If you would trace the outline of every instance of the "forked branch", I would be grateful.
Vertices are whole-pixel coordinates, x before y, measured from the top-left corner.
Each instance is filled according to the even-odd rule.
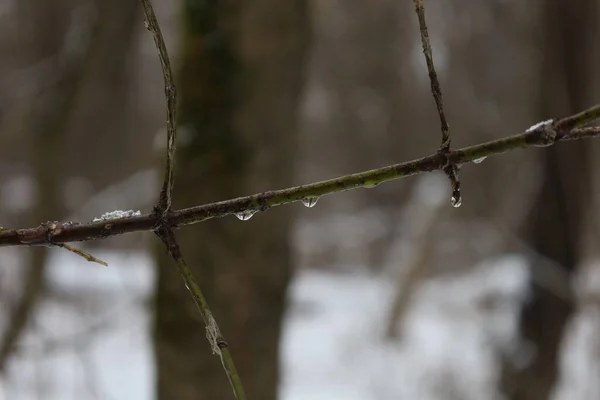
[[[173,79],[169,57],[163,36],[150,0],[141,0],[145,15],[145,26],[152,33],[156,46],[161,64],[165,88],[167,115],[167,152],[164,182],[160,194],[158,202],[154,209],[153,216],[159,218],[155,226],[154,233],[163,241],[167,250],[175,262],[179,273],[190,293],[204,321],[206,328],[206,335],[213,349],[213,353],[219,355],[234,394],[237,400],[245,400],[246,396],[226,341],[223,336],[204,296],[182,254],[174,233],[172,224],[167,220],[172,204],[174,168],[176,145],[176,89]]]
[[[441,125],[442,141],[439,152],[444,154],[450,152],[451,139],[449,131],[449,126],[445,115],[443,101],[441,86],[438,79],[433,59],[433,55],[426,23],[423,0],[413,0],[419,24],[421,41],[430,80],[431,88],[431,92],[435,102]],[[462,202],[460,188],[460,184],[458,166],[449,161],[443,170],[449,179],[452,186],[452,191],[451,204],[455,207],[459,207]]]
[[[448,124],[444,113],[441,90],[436,74],[426,25],[422,0],[414,0],[421,30],[421,37],[431,82],[431,88],[441,122],[442,140],[440,150],[428,156],[414,160],[311,184],[271,191],[175,211],[171,210],[173,186],[176,134],[176,91],[166,46],[150,0],[141,0],[146,18],[146,27],[152,33],[158,52],[164,78],[167,114],[167,156],[164,181],[159,200],[152,213],[81,223],[45,222],[34,228],[14,229],[0,228],[0,246],[39,245],[61,245],[68,242],[96,240],[120,234],[139,231],[153,231],[164,243],[202,316],[206,326],[207,336],[215,353],[219,354],[237,400],[246,398],[227,344],[193,275],[180,251],[173,230],[182,226],[235,214],[249,215],[259,211],[263,212],[273,207],[352,189],[373,187],[381,183],[421,173],[442,170],[450,177],[453,187],[453,206],[460,203],[458,167],[463,164],[509,151],[532,146],[549,146],[561,141],[587,138],[600,136],[600,127],[582,127],[600,117],[600,104],[575,115],[538,124],[520,134],[456,150],[451,150]]]

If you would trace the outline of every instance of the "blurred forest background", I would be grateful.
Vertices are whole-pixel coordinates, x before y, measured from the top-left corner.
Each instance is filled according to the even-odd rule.
[[[188,227],[176,232],[228,342],[250,399],[591,399],[600,397],[600,280],[597,244],[599,238],[597,142],[588,140],[544,149],[518,151],[461,168],[463,207],[451,208],[448,180],[436,173],[322,198],[310,210],[298,204],[277,208],[244,222],[232,217]],[[179,131],[175,207],[183,207],[315,181],[424,156],[439,147],[439,123],[430,89],[412,0],[298,0],[280,1],[154,0],[154,4],[176,71],[179,94]],[[48,220],[85,221],[117,208],[150,211],[158,196],[166,140],[163,80],[152,37],[144,28],[140,0],[0,0],[0,226],[29,227]],[[0,252],[0,399],[232,399],[219,358],[212,355],[198,314],[165,250],[151,234],[141,233],[85,244],[85,248],[110,264],[107,270],[56,248],[3,248]],[[597,1],[427,0],[426,15],[454,147],[482,142],[521,132],[540,120],[568,115],[600,102],[599,5]]]

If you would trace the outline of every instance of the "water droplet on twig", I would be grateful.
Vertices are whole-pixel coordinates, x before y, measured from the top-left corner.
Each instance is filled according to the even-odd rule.
[[[472,162],[476,164],[479,164],[483,162],[486,158],[485,155],[484,157],[478,158],[473,160]]]
[[[319,197],[306,197],[301,200],[303,205],[308,208],[310,208],[314,207],[317,203],[319,199]]]
[[[234,214],[237,218],[243,221],[246,221],[250,219],[258,211],[254,210],[245,210]]]
[[[460,196],[453,195],[451,198],[451,203],[453,207],[457,208],[461,206],[462,202],[462,200]]]

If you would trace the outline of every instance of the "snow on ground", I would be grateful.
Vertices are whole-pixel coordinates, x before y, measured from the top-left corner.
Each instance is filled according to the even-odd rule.
[[[512,310],[484,318],[474,305],[477,298],[493,289],[508,292],[518,290],[523,281],[524,262],[517,258],[510,258],[489,267],[475,275],[464,279],[446,279],[427,283],[415,301],[415,306],[407,316],[406,329],[400,341],[390,341],[385,338],[385,329],[394,288],[389,280],[373,275],[345,275],[307,270],[297,275],[290,292],[293,305],[287,317],[282,345],[284,377],[281,391],[285,400],[310,399],[314,400],[421,399],[440,399],[451,393],[462,399],[489,399],[494,392],[493,365],[493,354],[486,331],[492,323],[501,324],[512,318]]]
[[[36,314],[34,326],[21,342],[20,358],[10,364],[7,378],[0,382],[0,399],[65,399],[97,398],[105,400],[130,399],[152,399],[154,370],[151,349],[150,320],[146,305],[153,287],[153,277],[150,255],[142,253],[124,253],[93,251],[94,255],[109,263],[109,268],[88,262],[66,251],[52,250],[48,278],[51,291],[55,294],[41,304]],[[3,268],[15,268],[19,266],[3,264]]]
[[[282,400],[461,399],[495,399],[495,349],[505,347],[514,331],[514,319],[517,301],[523,296],[526,266],[521,257],[508,256],[489,261],[463,276],[439,278],[427,281],[416,295],[400,339],[391,342],[384,334],[394,288],[393,280],[366,272],[347,274],[310,270],[304,270],[296,275],[289,292],[290,304],[282,340],[283,376],[280,390]],[[154,374],[147,303],[153,286],[153,268],[148,254],[93,251],[94,255],[108,262],[108,268],[85,262],[69,252],[52,251],[49,281],[55,296],[41,307],[36,316],[33,330],[22,340],[19,360],[11,363],[8,377],[0,382],[0,399],[78,399],[85,398],[141,400],[152,399]],[[596,332],[592,317],[583,313],[575,319],[576,332],[569,340],[569,356],[564,359],[568,371],[560,391],[559,399],[590,399],[598,395],[598,385],[593,385],[598,370],[586,369],[581,355],[588,352],[590,338]],[[19,268],[14,258],[0,255],[1,268]],[[481,307],[491,296],[499,300],[482,311]],[[88,299],[72,306],[72,299]]]

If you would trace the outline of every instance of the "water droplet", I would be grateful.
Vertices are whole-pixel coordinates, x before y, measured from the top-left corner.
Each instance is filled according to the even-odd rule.
[[[258,211],[254,210],[245,210],[234,214],[239,219],[243,221],[246,221],[250,219]]]
[[[380,182],[366,182],[364,185],[365,188],[373,188],[380,184]]]
[[[453,195],[451,199],[451,203],[453,207],[457,208],[461,206],[462,202],[462,200],[460,196],[457,196]]]
[[[473,160],[472,162],[476,164],[479,164],[483,162],[486,158],[485,155],[484,157],[478,158]]]
[[[306,207],[310,208],[314,207],[317,203],[319,199],[319,197],[306,197],[301,200],[303,205]]]

